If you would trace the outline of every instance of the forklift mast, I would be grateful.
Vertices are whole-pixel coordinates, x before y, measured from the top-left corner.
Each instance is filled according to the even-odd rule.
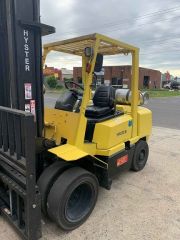
[[[36,184],[36,163],[39,157],[35,153],[35,137],[41,137],[43,128],[44,111],[43,92],[42,62],[42,47],[41,36],[50,34],[55,32],[54,28],[40,23],[40,4],[39,0],[0,0],[0,212],[14,225],[16,230],[21,234],[24,239],[30,239],[34,240],[39,238],[41,234],[40,223],[41,219],[39,199],[39,193]]]
[[[40,23],[40,5],[39,0],[25,0],[27,1],[19,0],[0,0],[0,60],[2,72],[0,73],[1,81],[1,97],[0,101],[1,105],[28,112],[32,112],[36,120],[36,126],[37,136],[41,136],[43,125],[43,112],[44,108],[43,97],[43,82],[41,65],[42,67],[42,53],[41,34],[44,35],[54,32],[54,29]]]

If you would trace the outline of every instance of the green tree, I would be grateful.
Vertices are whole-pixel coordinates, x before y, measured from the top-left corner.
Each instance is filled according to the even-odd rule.
[[[54,76],[51,76],[47,77],[47,83],[50,88],[56,88],[57,84],[57,80]]]

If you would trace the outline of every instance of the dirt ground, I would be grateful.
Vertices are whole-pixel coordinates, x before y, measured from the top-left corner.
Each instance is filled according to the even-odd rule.
[[[142,171],[138,173],[130,172],[125,172],[118,176],[113,182],[111,191],[100,189],[98,201],[95,209],[90,217],[83,226],[69,233],[65,233],[58,229],[56,225],[51,223],[47,220],[42,220],[43,234],[42,240],[73,240],[71,239],[86,240],[180,240],[180,130],[154,127],[152,136],[150,142],[150,156],[146,168]],[[11,239],[16,240],[20,239],[9,225],[0,217],[0,240],[7,240]]]

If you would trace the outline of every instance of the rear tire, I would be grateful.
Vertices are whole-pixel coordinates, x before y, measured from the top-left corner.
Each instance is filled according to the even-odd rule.
[[[39,188],[39,190],[41,194],[41,207],[44,214],[47,215],[47,201],[48,195],[50,191],[50,190],[54,183],[61,173],[68,169],[67,168],[71,167],[71,165],[65,162],[63,162],[57,161],[45,169],[38,180],[37,184]]]
[[[146,165],[149,153],[149,149],[148,145],[146,141],[141,140],[139,141],[138,141],[136,145],[134,154],[131,167],[131,170],[135,171],[139,171],[143,169],[145,166]]]
[[[50,191],[48,198],[48,207],[47,209],[49,217],[59,225],[63,230],[70,231],[78,227],[85,222],[93,210],[95,206],[97,200],[98,192],[98,181],[95,175],[83,169],[78,167],[74,167],[65,171],[57,180],[54,184]]]

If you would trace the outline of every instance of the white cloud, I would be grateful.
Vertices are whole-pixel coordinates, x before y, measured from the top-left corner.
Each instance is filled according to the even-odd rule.
[[[42,22],[52,25],[56,27],[56,34],[44,38],[44,43],[91,33],[95,32],[99,32],[107,35],[130,43],[138,46],[141,50],[140,61],[141,59],[140,65],[161,70],[162,71],[167,71],[180,75],[179,64],[180,52],[179,43],[180,29],[179,31],[180,19],[180,4],[178,0],[140,0],[136,1],[132,0],[97,0],[66,0],[62,1],[52,0],[41,0],[41,8]],[[52,54],[48,59],[48,64],[63,67],[62,64],[67,67],[71,67],[75,64],[80,64],[80,62],[76,60],[71,56],[66,59],[61,56],[61,61],[57,56]],[[113,60],[112,64],[117,64],[116,60]]]

